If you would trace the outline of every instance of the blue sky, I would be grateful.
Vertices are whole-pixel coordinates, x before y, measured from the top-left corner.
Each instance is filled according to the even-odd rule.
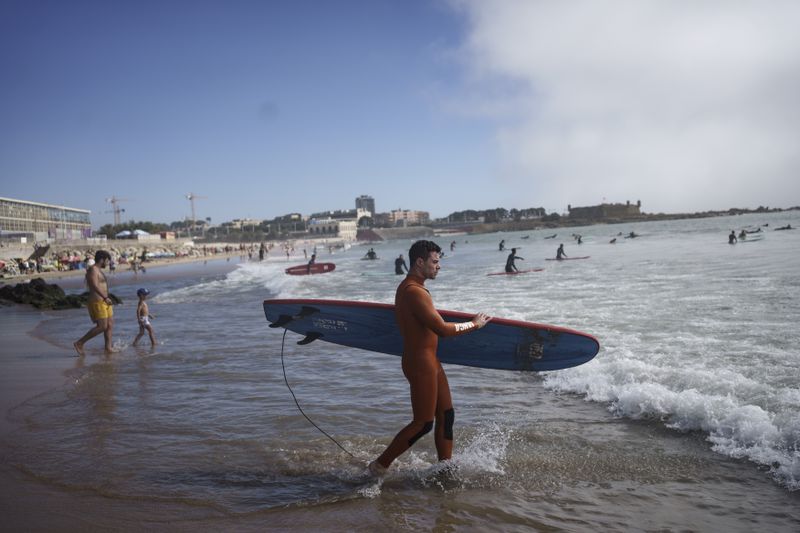
[[[356,195],[373,195],[379,212],[397,208],[428,210],[435,218],[462,209],[543,207],[562,212],[566,206],[641,200],[646,212],[675,212],[765,205],[787,207],[800,204],[797,140],[800,127],[798,9],[793,2],[617,2],[613,14],[600,2],[459,0],[267,1],[68,1],[2,0],[0,14],[0,196],[90,209],[94,226],[112,221],[107,197],[125,198],[123,218],[169,222],[190,216],[189,192],[208,197],[196,201],[198,218],[212,217],[212,224],[236,218],[268,218],[287,213],[352,208]]]

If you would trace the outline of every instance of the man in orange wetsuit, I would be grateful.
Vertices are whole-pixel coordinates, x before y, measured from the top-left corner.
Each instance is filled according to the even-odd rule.
[[[431,296],[423,284],[428,279],[435,279],[440,267],[439,263],[441,248],[433,242],[422,240],[413,244],[409,252],[411,270],[397,289],[395,301],[396,320],[403,338],[402,370],[409,383],[413,416],[413,420],[399,432],[383,453],[368,466],[373,475],[383,475],[394,460],[408,449],[420,438],[434,428],[435,443],[439,460],[446,460],[452,457],[454,412],[448,381],[443,368],[436,355],[439,337],[459,335],[482,328],[490,319],[485,313],[478,313],[471,321],[460,323],[445,322],[434,307]]]

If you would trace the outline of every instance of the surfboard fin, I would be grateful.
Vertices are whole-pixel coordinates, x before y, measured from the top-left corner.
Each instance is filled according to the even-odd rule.
[[[274,328],[282,327],[294,320],[299,320],[319,312],[319,309],[309,306],[302,306],[300,311],[297,315],[291,316],[290,315],[282,314],[279,316],[278,320],[270,324],[269,327]]]
[[[306,345],[324,336],[322,335],[324,334],[317,332],[310,332],[308,333],[307,333],[306,337],[300,341],[297,342],[298,345]]]
[[[294,319],[289,315],[281,314],[276,321],[269,324],[269,328],[276,328],[281,327],[287,324]]]

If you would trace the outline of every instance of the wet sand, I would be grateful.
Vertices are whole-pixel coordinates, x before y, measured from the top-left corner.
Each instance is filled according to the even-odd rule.
[[[39,479],[11,461],[10,449],[19,445],[15,435],[27,422],[16,415],[16,409],[30,399],[51,390],[68,386],[72,371],[80,361],[70,349],[53,345],[30,334],[42,320],[53,319],[54,312],[47,314],[22,306],[0,307],[0,334],[3,338],[0,359],[4,372],[0,372],[0,464],[0,513],[3,531],[51,532],[56,531],[186,531],[343,530],[351,530],[353,516],[359,516],[362,524],[378,525],[381,520],[367,501],[355,501],[341,506],[279,509],[266,512],[235,514],[218,509],[159,499],[124,499],[90,490],[56,485],[48,480]],[[94,363],[99,356],[87,355],[86,364]]]
[[[58,346],[37,337],[34,330],[44,321],[55,319],[64,311],[40,311],[24,305],[0,305],[0,366],[0,452],[0,512],[4,531],[184,531],[213,530],[262,531],[268,527],[294,531],[300,523],[304,528],[327,529],[336,521],[336,515],[342,512],[352,517],[353,510],[332,509],[328,512],[318,508],[282,510],[265,513],[234,515],[222,510],[157,499],[122,499],[92,491],[57,485],[49,480],[39,479],[11,460],[12,450],[23,442],[19,437],[29,421],[19,414],[20,408],[40,395],[69,387],[77,366],[96,363],[102,356],[91,350],[85,358],[78,358],[71,346]],[[176,261],[168,264],[173,268],[156,270],[162,278],[184,276],[188,269],[203,267],[195,261]],[[215,271],[231,270],[237,261],[217,258],[209,263],[208,268]],[[61,285],[82,284],[82,276],[62,276]],[[355,505],[365,507],[364,512],[370,513],[363,502]]]

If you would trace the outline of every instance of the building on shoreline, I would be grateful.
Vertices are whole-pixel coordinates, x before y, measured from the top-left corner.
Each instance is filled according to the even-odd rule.
[[[376,212],[375,207],[375,203],[374,199],[370,196],[366,195],[361,195],[355,199],[355,206],[357,210],[359,209],[364,210],[369,212],[369,216],[373,218]]]
[[[572,219],[589,220],[616,219],[623,219],[641,216],[641,201],[637,201],[635,205],[628,201],[624,204],[619,203],[615,204],[610,204],[604,203],[596,206],[580,207],[576,207],[568,206],[569,217]]]
[[[386,214],[385,222],[391,227],[401,227],[421,225],[427,225],[430,221],[430,214],[426,211],[396,209]]]
[[[22,238],[27,237],[35,241],[66,240],[86,239],[91,237],[92,233],[90,217],[91,211],[87,210],[63,206],[0,197],[0,236],[12,235]]]
[[[310,219],[308,225],[308,234],[312,237],[336,237],[345,241],[355,241],[357,234],[357,222],[353,219],[344,219],[325,218],[321,219]]]

